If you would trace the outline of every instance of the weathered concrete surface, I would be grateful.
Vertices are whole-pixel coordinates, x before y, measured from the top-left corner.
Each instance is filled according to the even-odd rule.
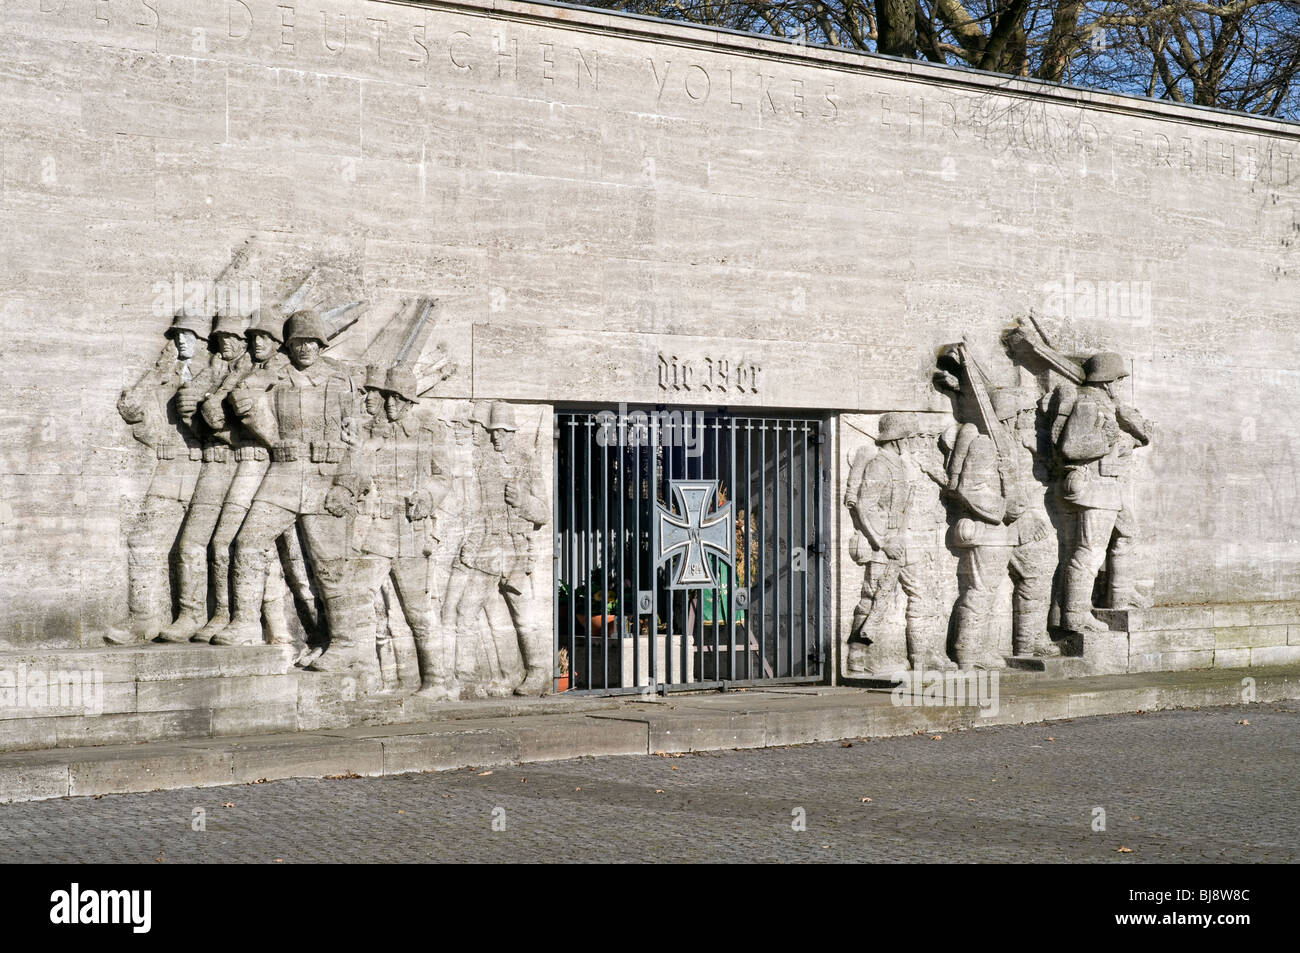
[[[438,296],[441,325],[435,339],[463,369],[439,391],[442,396],[590,400],[625,396],[668,403],[822,407],[827,410],[941,409],[927,381],[935,346],[967,335],[1000,383],[1013,375],[994,342],[1014,314],[1036,306],[1062,350],[1118,349],[1132,361],[1131,399],[1161,427],[1138,472],[1142,565],[1158,604],[1292,599],[1300,588],[1297,434],[1291,408],[1300,394],[1295,331],[1299,130],[1291,125],[587,12],[483,0],[417,6],[378,0],[324,0],[310,7],[260,0],[167,6],[13,1],[0,14],[0,149],[0,298],[0,640],[12,646],[88,644],[124,611],[124,519],[141,498],[150,463],[114,414],[114,397],[158,351],[158,283],[211,279],[250,234],[259,245],[255,278],[271,300],[308,264],[324,263],[329,300]],[[762,364],[755,391],[705,389],[707,360]],[[537,328],[578,348],[561,367],[538,360]],[[375,308],[336,346],[343,357],[358,354],[384,309]],[[660,354],[694,368],[689,387],[660,383]]]
[[[852,738],[942,732],[1001,724],[1021,724],[1110,713],[1276,701],[1300,697],[1300,665],[1252,669],[1246,684],[1240,671],[1167,672],[1050,680],[1031,675],[1007,676],[1000,681],[997,705],[933,706],[912,695],[900,706],[890,692],[829,687],[672,696],[659,700],[592,700],[588,706],[551,705],[538,698],[507,706],[451,705],[421,724],[368,726],[255,737],[0,754],[0,802],[241,783],[297,777],[372,776],[616,754],[666,753],[768,747]]]

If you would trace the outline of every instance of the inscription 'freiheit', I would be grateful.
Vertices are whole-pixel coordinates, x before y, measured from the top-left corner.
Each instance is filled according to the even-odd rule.
[[[708,356],[696,359],[685,359],[659,352],[658,357],[658,385],[661,390],[683,392],[695,390],[712,393],[759,394],[758,375],[762,367],[750,361]]]

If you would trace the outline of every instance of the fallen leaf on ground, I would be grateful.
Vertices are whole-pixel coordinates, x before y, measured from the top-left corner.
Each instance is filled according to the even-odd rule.
[[[656,788],[655,793],[660,794],[665,793],[663,789],[657,789]]]
[[[481,772],[476,776],[483,777],[488,776],[493,774],[494,772],[490,770]]]
[[[235,802],[223,802],[222,806],[225,808],[231,808],[235,807]]]
[[[670,770],[674,771],[678,771],[678,766],[670,766]]]
[[[1115,850],[1116,852],[1125,853],[1132,853],[1131,849],[1125,846],[1121,846]]]
[[[841,748],[852,748],[854,743],[850,742],[842,742],[840,745]]]
[[[930,740],[942,740],[942,735],[933,735],[935,736],[930,736]]]
[[[860,799],[861,803],[870,803],[873,799],[869,797],[863,797]]]
[[[404,815],[405,813],[405,811],[403,810],[399,810],[396,812],[400,815]]]
[[[1244,719],[1237,722],[1238,725],[1250,726],[1250,722]]]

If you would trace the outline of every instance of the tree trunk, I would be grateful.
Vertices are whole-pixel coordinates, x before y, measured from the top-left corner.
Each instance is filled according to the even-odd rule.
[[[916,0],[875,0],[877,24],[877,52],[901,57],[916,58]]]

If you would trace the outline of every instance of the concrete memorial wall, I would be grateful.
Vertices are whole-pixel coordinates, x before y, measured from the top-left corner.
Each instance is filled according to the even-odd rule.
[[[1291,411],[1300,395],[1295,305],[1300,289],[1300,127],[1278,122],[587,11],[497,0],[418,4],[372,0],[11,0],[0,13],[1,149],[0,643],[10,661],[155,636],[144,616],[185,610],[180,525],[196,480],[229,481],[245,458],[266,466],[299,481],[230,557],[245,619],[224,641],[267,656],[232,680],[193,671],[192,627],[173,628],[176,662],[121,662],[122,715],[145,711],[143,684],[198,678],[213,685],[103,739],[329,723],[288,701],[266,721],[218,723],[213,709],[257,710],[260,694],[227,700],[233,682],[292,671],[314,610],[340,630],[373,611],[380,585],[394,627],[427,632],[420,659],[390,659],[385,681],[410,687],[445,669],[437,632],[460,626],[457,677],[499,693],[551,665],[551,414],[555,405],[637,404],[825,413],[831,424],[827,601],[836,678],[952,655],[953,604],[990,552],[944,537],[963,518],[999,528],[1000,577],[964,599],[993,642],[975,655],[1033,654],[1033,638],[1013,645],[1012,551],[1035,541],[1017,518],[971,516],[959,463],[983,461],[1006,484],[1010,455],[989,433],[1016,418],[1048,435],[1088,409],[1111,434],[1096,478],[1122,487],[1123,503],[1081,507],[1120,522],[1132,602],[1059,644],[1101,671],[1278,662],[1300,658],[1300,430]],[[891,559],[860,523],[871,464],[884,415],[930,439],[939,510],[932,580],[888,573],[872,639],[851,643],[864,573],[874,594]],[[424,503],[405,520],[443,527],[427,572],[402,572],[408,529],[395,530],[393,555],[363,551],[332,522],[403,523],[364,489],[336,491],[371,462],[410,456]],[[1051,443],[1023,461],[1046,524],[1051,621],[1058,626],[1082,514],[1061,490],[1074,465]],[[232,376],[214,404],[234,437],[195,421],[236,363],[248,320],[279,332],[292,314],[317,370],[282,354],[237,408]],[[254,422],[307,387],[354,401],[312,434],[265,433]],[[910,651],[912,617],[900,575],[927,591],[934,658]],[[1010,387],[1029,395],[1007,416],[977,406]],[[67,743],[73,729],[45,727],[7,744]],[[262,598],[285,603],[289,627],[258,618]],[[408,421],[386,419],[387,393],[413,407]],[[1100,541],[1079,561],[1090,588]],[[411,384],[377,383],[395,361]],[[177,342],[197,339],[197,356],[177,361]],[[1049,612],[1041,581],[1024,604]],[[1123,466],[1105,469],[1123,430]],[[220,522],[224,488],[203,505]],[[418,433],[440,448],[429,467]],[[435,678],[433,700],[457,694]],[[364,413],[367,386],[382,397]]]

